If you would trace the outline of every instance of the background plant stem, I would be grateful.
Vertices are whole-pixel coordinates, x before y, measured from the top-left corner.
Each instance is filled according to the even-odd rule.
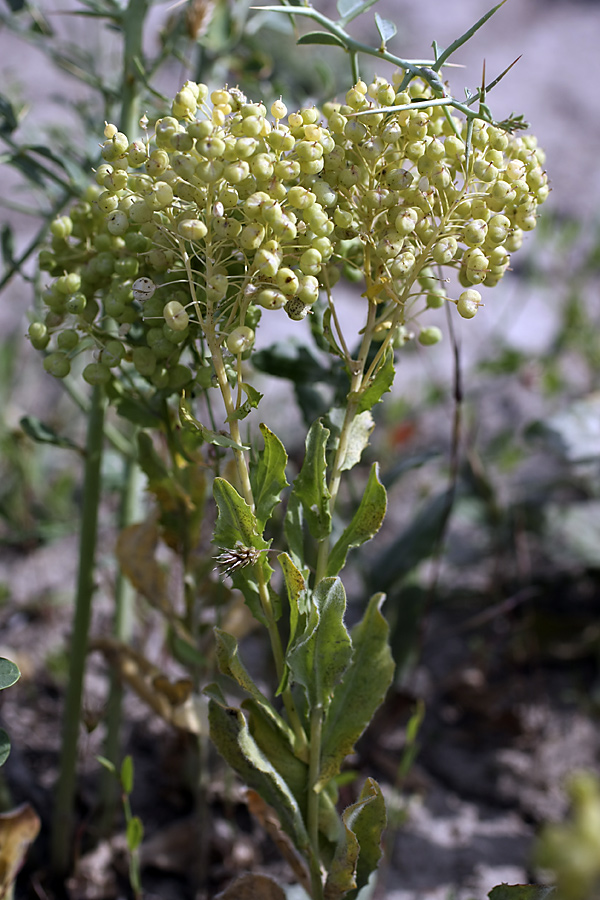
[[[110,684],[106,718],[106,736],[103,755],[118,769],[120,764],[120,740],[123,688],[117,672],[113,669],[110,674]],[[117,640],[126,643],[131,639],[133,624],[135,590],[120,569],[117,574],[115,589],[115,613],[113,635]],[[136,462],[130,458],[125,458],[122,487],[123,491],[119,517],[119,533],[138,519],[140,511],[140,469]],[[103,768],[100,793],[102,807],[99,830],[102,835],[109,835],[113,826],[116,812],[120,804],[119,785],[114,776],[108,769]]]
[[[88,424],[79,552],[79,569],[69,661],[69,676],[66,695],[60,768],[52,826],[51,847],[51,866],[55,875],[64,875],[69,869],[72,846],[73,806],[75,789],[77,753],[81,706],[94,582],[94,571],[98,516],[101,487],[101,470],[105,400],[102,389],[98,386],[93,388]]]

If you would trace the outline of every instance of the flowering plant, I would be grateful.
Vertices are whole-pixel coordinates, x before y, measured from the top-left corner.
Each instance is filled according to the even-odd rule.
[[[346,527],[337,528],[336,503],[345,474],[359,463],[375,424],[371,411],[393,384],[396,351],[412,339],[431,346],[443,337],[440,328],[427,322],[427,311],[449,305],[467,320],[478,312],[484,290],[497,286],[548,193],[543,154],[518,118],[496,123],[485,102],[488,84],[459,103],[440,76],[449,51],[425,65],[400,61],[391,81],[379,76],[368,85],[357,76],[342,101],[290,112],[280,99],[267,108],[231,86],[214,90],[188,80],[175,95],[169,116],[140,122],[139,133],[126,134],[107,123],[95,180],[70,212],[53,221],[51,245],[40,253],[40,266],[52,279],[42,294],[47,313],[29,326],[30,342],[45,353],[44,366],[55,377],[67,377],[76,358],[86,358],[81,377],[146,427],[165,434],[176,466],[198,465],[211,474],[217,514],[213,534],[218,570],[242,595],[253,617],[268,633],[278,684],[271,698],[264,693],[242,663],[235,635],[214,629],[219,670],[245,698],[239,707],[231,705],[222,682],[204,685],[212,740],[252,790],[255,810],[266,802],[294,847],[285,852],[313,900],[357,897],[378,863],[386,808],[379,785],[369,777],[354,803],[340,814],[335,807],[341,767],[382,701],[394,672],[380,593],[365,603],[362,618],[350,633],[345,624],[346,596],[340,575],[350,551],[375,537],[386,514],[386,493],[373,464],[361,499]],[[242,439],[240,424],[262,401],[249,367],[261,316],[309,319],[316,342],[336,358],[342,375],[334,406],[310,424],[303,463],[289,485],[286,447],[270,427],[261,423],[262,449],[253,449]],[[347,332],[340,278],[364,279],[362,325],[355,334]],[[310,15],[355,58],[360,48],[341,27],[352,17],[347,11],[336,25],[307,6],[284,12]],[[220,394],[223,412],[219,423],[212,396]],[[235,465],[220,472],[224,453],[230,453]],[[391,24],[377,19],[384,43]],[[174,437],[174,415],[184,437]],[[277,569],[271,565],[275,532]],[[141,463],[149,469],[147,442]]]

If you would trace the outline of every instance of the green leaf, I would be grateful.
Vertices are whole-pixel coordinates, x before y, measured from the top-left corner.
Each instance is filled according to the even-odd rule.
[[[351,661],[342,681],[336,689],[323,726],[321,772],[318,785],[322,787],[339,772],[342,763],[346,756],[353,751],[354,745],[371,720],[376,710],[383,701],[394,674],[394,663],[388,643],[389,626],[379,610],[385,598],[383,594],[376,594],[370,600],[363,619],[356,625],[351,634],[353,653]]]
[[[296,43],[300,45],[312,44],[337,46],[345,49],[345,45],[342,39],[331,33],[318,31],[320,32],[309,32],[299,37]]]
[[[297,634],[299,622],[302,616],[308,615],[310,605],[307,598],[307,584],[304,576],[294,563],[288,554],[284,552],[278,555],[277,559],[281,567],[286,588],[290,611],[289,625],[290,629],[289,644],[292,644]]]
[[[6,223],[2,228],[0,238],[0,243],[3,261],[7,267],[10,266],[15,266],[14,249],[14,236],[12,228]]]
[[[240,450],[247,450],[251,448],[239,444],[231,438],[213,431],[207,428],[194,417],[189,408],[189,403],[185,398],[181,398],[179,406],[180,419],[183,426],[199,431],[204,441],[210,444],[226,448],[230,448]]]
[[[18,128],[19,122],[19,115],[16,107],[5,95],[0,95],[0,133],[9,135]]]
[[[382,17],[375,11],[375,21],[377,29],[381,37],[384,46],[397,34],[397,27],[394,22],[388,20]]]
[[[117,777],[116,767],[115,767],[114,763],[105,757],[99,755],[95,758],[103,767],[113,775]]]
[[[279,343],[253,354],[252,359],[253,366],[268,374],[290,380],[294,384],[329,380],[329,369],[324,367],[312,349],[289,339],[284,343]]]
[[[329,557],[327,572],[329,576],[336,575],[344,566],[349,549],[360,545],[371,539],[380,529],[385,517],[387,502],[386,492],[378,477],[377,464],[373,463],[364,494],[351,522],[342,534],[332,549]]]
[[[129,852],[133,853],[138,849],[142,842],[144,834],[143,824],[140,818],[134,815],[127,823],[126,832],[126,836]]]
[[[318,419],[311,427],[306,439],[306,451],[302,468],[294,482],[294,492],[301,501],[304,513],[311,535],[317,540],[321,540],[330,535],[332,524],[329,502],[330,497],[326,479],[326,450],[327,442],[330,432]]]
[[[356,867],[356,890],[348,894],[345,900],[354,900],[360,890],[368,883],[371,873],[375,871],[381,858],[382,852],[381,845],[382,835],[387,822],[385,803],[380,787],[374,779],[368,777],[357,802],[345,810],[342,816],[343,823],[356,837],[359,847],[359,852]]]
[[[284,445],[266,425],[261,424],[260,428],[264,442],[264,450],[260,451],[256,462],[251,463],[250,470],[250,480],[255,501],[257,525],[261,533],[280,499],[282,490],[288,486],[285,471],[288,458]]]
[[[34,416],[25,416],[20,419],[20,426],[26,435],[38,443],[45,443],[60,447],[72,449],[83,455],[84,450],[68,438],[57,434],[53,429]]]
[[[250,385],[245,383],[240,383],[241,387],[247,395],[247,400],[236,410],[229,416],[227,417],[227,421],[237,420],[241,420],[247,417],[253,408],[257,408],[263,396],[257,389]]]
[[[0,658],[0,690],[10,687],[16,683],[20,677],[20,671],[15,663],[5,658]]]
[[[213,484],[213,495],[218,508],[218,514],[213,538],[213,542],[219,546],[226,548],[234,549],[238,541],[246,547],[260,550],[268,548],[268,544],[258,532],[256,518],[250,507],[229,482],[223,478],[216,477]]]
[[[263,705],[254,700],[245,700],[242,704],[243,709],[249,714],[249,730],[258,747],[282,777],[285,783],[289,787],[298,803],[304,818],[306,814],[306,807],[308,776],[308,765],[297,757],[293,751],[293,742],[287,730],[281,727],[282,719],[278,721],[268,714]]]
[[[121,398],[117,402],[113,404],[118,415],[130,422],[144,428],[156,428],[160,426],[161,419],[159,415],[153,411],[148,405],[126,396]]]
[[[293,560],[296,566],[302,567],[304,563],[304,538],[302,505],[296,493],[292,492],[289,497],[284,524],[284,531],[290,553]]]
[[[138,463],[148,479],[150,486],[169,478],[169,472],[165,464],[155,449],[151,437],[144,432],[140,432],[137,437],[138,457]]]
[[[10,741],[8,735],[4,729],[0,727],[0,767],[5,763],[10,753]]]
[[[376,869],[381,856],[381,837],[386,824],[385,803],[379,785],[370,777],[364,785],[358,800],[343,812],[342,817],[344,832],[337,845],[325,887],[325,897],[329,900],[338,900],[338,898],[356,898],[359,890],[367,884],[370,874]]]
[[[341,470],[349,470],[359,463],[363,452],[368,444],[370,436],[375,426],[374,420],[370,411],[367,410],[355,416],[351,424],[345,454],[341,464]]]
[[[388,349],[382,364],[360,398],[357,413],[372,409],[375,404],[381,401],[382,395],[390,390],[394,379],[395,371],[393,353],[392,349]]]
[[[134,765],[131,755],[127,755],[124,759],[121,767],[120,778],[123,790],[128,796],[133,792],[134,775]]]
[[[345,25],[347,24],[359,15],[367,10],[377,2],[377,0],[337,0],[337,7],[340,17],[339,23]]]
[[[531,884],[525,885],[514,885],[502,884],[493,888],[487,895],[491,900],[546,900],[557,893],[555,886],[548,886]]]
[[[236,639],[231,635],[219,628],[215,628],[214,632],[216,640],[216,657],[220,672],[231,678],[259,704],[265,709],[270,718],[279,722],[280,718],[264,695],[255,683],[239,657],[239,650]]]
[[[270,761],[264,755],[251,735],[243,714],[239,709],[221,706],[211,698],[209,705],[210,736],[219,752],[251,789],[255,790],[276,812],[283,829],[289,835],[299,852],[305,857],[309,857],[311,853],[310,843],[302,815],[297,801],[290,789]]]
[[[321,706],[327,708],[335,689],[347,670],[352,654],[351,640],[343,621],[346,607],[346,595],[341,581],[337,578],[325,578],[317,586],[313,595],[313,609],[317,614],[311,611],[309,622],[310,626],[304,634],[300,635],[286,656],[286,662],[289,666],[292,680],[303,686],[311,709]]]

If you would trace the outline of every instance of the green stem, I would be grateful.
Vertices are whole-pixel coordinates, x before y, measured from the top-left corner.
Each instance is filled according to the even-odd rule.
[[[310,745],[307,810],[307,828],[313,851],[310,860],[310,865],[312,892],[312,900],[322,900],[323,892],[322,874],[319,862],[319,807],[320,795],[315,788],[319,780],[321,761],[321,743],[324,712],[323,708],[320,704],[311,709],[310,724]]]
[[[104,747],[104,756],[111,761],[118,771],[120,763],[120,738],[123,689],[121,681],[116,671],[111,670],[106,719],[106,735]],[[118,571],[115,588],[115,615],[113,633],[117,640],[126,643],[131,639],[133,625],[135,590],[121,570]],[[140,512],[140,470],[136,462],[129,458],[124,458],[123,491],[118,524],[119,533],[138,519]],[[99,824],[99,832],[103,835],[110,835],[119,803],[119,786],[112,773],[103,767],[100,793],[102,812]]]
[[[129,0],[127,7],[122,16],[122,27],[124,36],[121,120],[120,126],[122,131],[133,139],[135,133],[139,128],[140,111],[139,106],[140,84],[140,75],[139,66],[143,53],[143,27],[148,11],[148,0]]]
[[[51,848],[51,865],[55,874],[64,875],[69,869],[72,846],[73,809],[76,775],[77,753],[81,706],[94,582],[94,569],[97,533],[98,512],[101,489],[101,470],[105,400],[101,388],[97,386],[93,390],[88,425],[79,552],[79,569],[69,662],[69,676],[66,695],[60,768],[52,827]]]

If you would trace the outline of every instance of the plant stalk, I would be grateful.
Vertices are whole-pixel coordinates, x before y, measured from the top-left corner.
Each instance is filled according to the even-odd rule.
[[[68,870],[71,858],[73,821],[73,805],[75,793],[77,754],[81,707],[94,583],[94,574],[99,502],[101,491],[101,470],[105,400],[101,386],[93,387],[88,425],[81,520],[78,578],[69,661],[69,676],[66,695],[60,767],[52,826],[51,849],[51,868],[56,875],[64,875]]]

